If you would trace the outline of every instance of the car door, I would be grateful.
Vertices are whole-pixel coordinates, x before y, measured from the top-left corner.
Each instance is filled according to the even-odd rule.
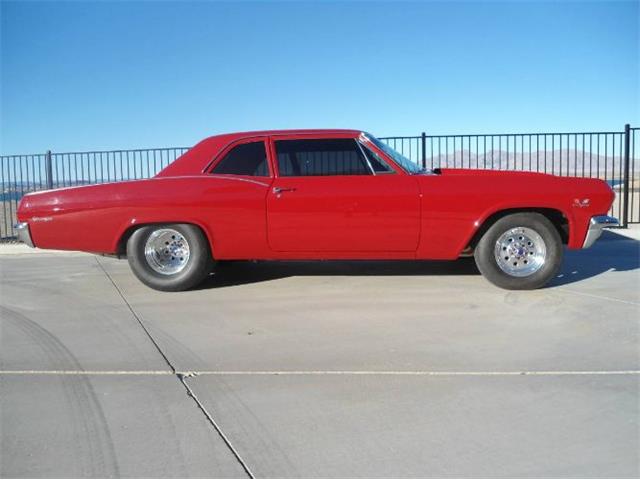
[[[273,250],[283,252],[333,252],[337,254],[351,252],[414,252],[418,246],[420,227],[420,203],[419,188],[415,178],[388,166],[385,171],[374,172],[368,157],[355,138],[290,138],[274,137],[272,144],[276,169],[276,177],[267,196],[267,220],[269,245]]]

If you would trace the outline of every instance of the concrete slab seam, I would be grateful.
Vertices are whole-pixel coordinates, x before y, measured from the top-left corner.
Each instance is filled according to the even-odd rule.
[[[573,371],[391,371],[335,370],[285,371],[164,371],[111,371],[81,370],[0,370],[0,375],[56,375],[81,376],[85,375],[106,376],[147,376],[176,375],[181,379],[199,376],[320,376],[324,375],[345,376],[369,375],[374,376],[587,376],[610,375],[640,375],[640,370]]]
[[[209,423],[219,435],[227,447],[239,463],[250,479],[255,478],[247,464],[211,415],[205,408],[185,381],[185,377],[191,376],[190,372],[184,373],[179,373],[163,351],[142,320],[137,314],[116,283],[104,267],[97,257],[94,257],[100,268],[109,280],[131,313],[171,370],[170,374],[175,375],[186,390],[188,396],[194,401]]]
[[[621,303],[635,306],[640,308],[640,302],[637,302],[610,297],[594,294],[584,292],[580,292],[570,289],[562,288],[561,291],[573,294],[575,295],[588,297],[593,298]]]

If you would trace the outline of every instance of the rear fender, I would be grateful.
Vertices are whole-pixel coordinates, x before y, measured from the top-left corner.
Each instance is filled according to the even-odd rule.
[[[176,224],[190,224],[196,226],[201,229],[207,239],[212,255],[215,249],[213,233],[207,225],[199,219],[186,217],[178,219],[171,219],[171,217],[149,217],[143,218],[133,218],[122,224],[113,240],[110,248],[111,252],[120,255],[126,254],[126,244],[131,235],[138,229],[147,226],[153,225]]]

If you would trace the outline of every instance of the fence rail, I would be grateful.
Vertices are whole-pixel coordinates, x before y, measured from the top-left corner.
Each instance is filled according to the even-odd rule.
[[[599,178],[608,182],[617,194],[610,213],[620,219],[623,227],[631,223],[640,223],[640,161],[635,157],[640,153],[637,148],[640,129],[626,125],[623,131],[499,134],[428,135],[391,137],[381,138],[393,148],[425,168],[470,168],[530,171],[566,176]]]
[[[400,136],[379,138],[408,158],[425,168],[471,168],[532,171],[568,176],[601,178],[609,183],[616,193],[616,199],[611,209],[611,214],[621,219],[624,228],[630,223],[640,223],[640,162],[636,157],[640,129],[627,126],[621,131],[563,133],[476,134]],[[0,156],[0,185],[1,189],[0,224],[0,241],[15,239],[16,206],[24,194],[39,190],[152,177],[159,171],[188,150],[188,146],[165,148],[105,151],[52,153]]]

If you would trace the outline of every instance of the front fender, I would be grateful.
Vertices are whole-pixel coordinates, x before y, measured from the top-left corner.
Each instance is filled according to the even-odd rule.
[[[494,220],[506,214],[527,211],[537,212],[554,211],[566,217],[569,229],[569,241],[570,245],[576,245],[582,241],[586,232],[586,226],[582,228],[581,223],[570,210],[565,207],[558,208],[558,206],[551,203],[503,202],[484,209],[480,214],[465,210],[437,212],[423,218],[423,234],[420,246],[417,253],[417,258],[432,259],[453,260],[459,258],[464,249],[468,247],[476,238],[483,233]]]

